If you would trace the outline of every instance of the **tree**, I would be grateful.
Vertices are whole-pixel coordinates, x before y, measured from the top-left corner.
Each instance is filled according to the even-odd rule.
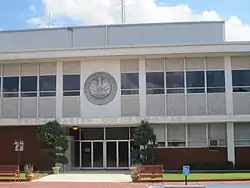
[[[135,129],[135,131],[133,135],[134,137],[134,146],[138,149],[134,149],[133,153],[137,155],[139,162],[140,163],[145,164],[149,164],[154,163],[154,149],[156,146],[156,135],[155,135],[153,130],[149,125],[148,121],[143,120],[142,122],[141,120],[141,125]]]
[[[50,121],[46,123],[46,124],[38,126],[38,130],[37,132],[39,140],[42,145],[47,153],[52,157],[54,165],[54,167],[56,163],[60,163],[64,165],[68,163],[68,160],[66,156],[65,157],[65,152],[68,148],[69,146],[69,142],[67,138],[67,136],[64,130],[61,126],[57,121]]]

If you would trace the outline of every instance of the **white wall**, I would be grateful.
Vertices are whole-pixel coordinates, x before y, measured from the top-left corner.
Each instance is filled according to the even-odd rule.
[[[96,105],[89,102],[84,93],[83,91],[81,98],[81,103],[82,117],[114,117],[121,116],[121,102],[120,87],[121,89],[120,82],[120,63],[117,59],[117,61],[97,61],[82,62],[81,69],[82,81],[81,86],[81,90],[84,90],[84,84],[88,77],[92,74],[96,72],[106,72],[113,76],[116,81],[117,87],[117,92],[115,98],[109,103],[105,105]]]

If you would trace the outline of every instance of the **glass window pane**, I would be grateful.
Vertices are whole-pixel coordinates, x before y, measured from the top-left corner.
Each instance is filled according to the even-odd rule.
[[[233,92],[250,92],[250,87],[235,87],[234,89],[233,87]]]
[[[138,95],[139,94],[139,90],[138,89],[136,90],[121,90],[121,95]]]
[[[24,92],[37,91],[37,76],[25,76],[21,77],[21,92]]]
[[[138,89],[139,87],[139,77],[138,73],[122,73],[121,76],[121,89]]]
[[[75,91],[71,92],[67,91],[68,92],[63,92],[63,96],[80,96],[80,91]]]
[[[166,87],[169,88],[183,88],[184,86],[184,72],[167,72],[166,75]]]
[[[205,89],[204,88],[200,88],[198,89],[187,89],[187,93],[204,93],[205,91]]]
[[[80,75],[64,75],[63,78],[63,90],[80,90]]]
[[[207,78],[207,87],[224,87],[225,85],[225,80],[224,71],[208,71],[206,72]]]
[[[164,94],[164,89],[147,89],[146,92],[146,94]]]
[[[207,88],[207,93],[224,93],[225,92],[225,88]]]
[[[49,76],[40,76],[39,79],[39,87],[40,91],[55,91],[56,89],[56,77],[55,75],[51,75]]]
[[[106,130],[106,140],[128,140],[129,138],[129,128],[127,127],[107,127]]]
[[[250,70],[232,70],[232,78],[233,86],[250,86]]]
[[[3,91],[6,92],[18,92],[19,90],[19,77],[4,77],[3,80]]]
[[[170,94],[180,93],[184,93],[184,89],[167,89],[167,93]]]
[[[187,71],[186,75],[187,83],[187,87],[204,87],[205,83],[204,85],[204,71]]]
[[[81,139],[84,140],[104,140],[104,128],[82,128],[81,131]]]
[[[162,72],[148,72],[150,73],[146,73],[146,87],[149,88],[164,88],[164,73]]]

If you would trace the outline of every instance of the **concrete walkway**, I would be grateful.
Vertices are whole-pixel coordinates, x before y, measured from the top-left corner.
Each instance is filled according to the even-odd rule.
[[[87,171],[74,171],[60,174],[56,175],[53,174],[33,181],[36,182],[131,182],[131,178],[129,172],[129,171],[112,171],[106,170],[98,171],[92,170],[94,171],[85,170]]]

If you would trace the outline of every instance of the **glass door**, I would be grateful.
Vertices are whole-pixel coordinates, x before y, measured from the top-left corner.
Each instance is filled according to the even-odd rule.
[[[118,141],[118,167],[129,167],[129,142],[127,141]]]
[[[92,146],[91,142],[81,142],[81,167],[88,168],[90,168],[92,166],[91,163],[92,153],[91,155],[92,151]]]
[[[93,168],[102,168],[103,166],[103,142],[93,142],[93,149],[92,147],[93,153],[93,161],[92,159],[93,163]]]
[[[110,142],[106,142],[106,154],[107,168],[113,168],[117,167],[117,143],[116,141],[112,141]]]

